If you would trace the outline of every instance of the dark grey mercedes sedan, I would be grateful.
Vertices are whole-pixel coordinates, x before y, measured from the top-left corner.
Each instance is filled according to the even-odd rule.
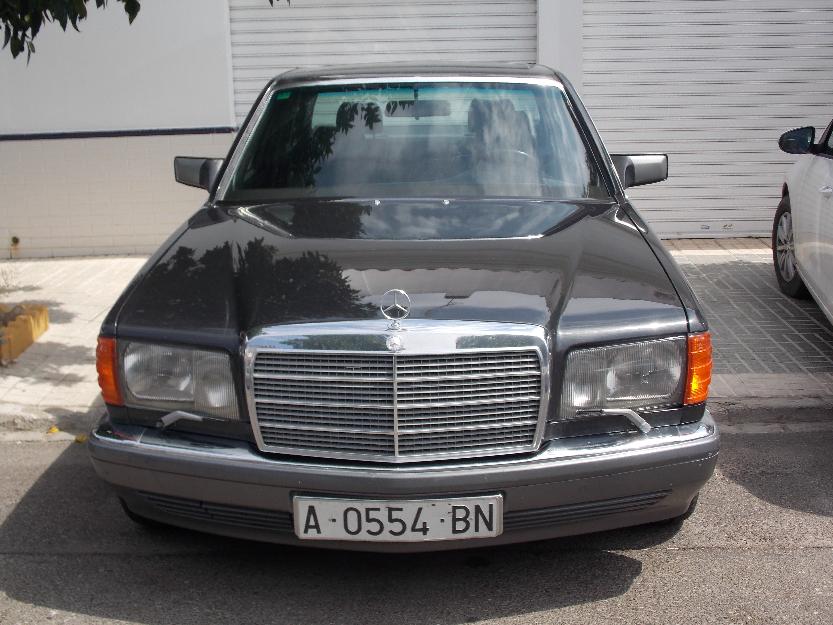
[[[265,87],[225,160],[179,157],[174,164],[177,181],[208,190],[208,201],[153,255],[116,303],[101,328],[96,363],[107,411],[88,443],[97,474],[112,485],[131,519],[260,540],[347,549],[413,551],[512,543],[681,518],[688,514],[715,466],[720,437],[706,406],[712,359],[707,324],[683,275],[624,194],[627,187],[666,179],[667,157],[655,154],[608,155],[578,96],[563,75],[541,66],[431,66],[383,65],[288,72]]]

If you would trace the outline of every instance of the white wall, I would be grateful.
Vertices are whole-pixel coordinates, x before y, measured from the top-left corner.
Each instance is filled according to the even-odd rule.
[[[104,9],[97,9],[90,3],[88,19],[80,24],[80,34],[69,28],[65,34],[57,24],[46,24],[35,40],[36,51],[27,65],[25,53],[13,60],[7,48],[0,53],[0,134],[141,129],[234,126],[231,92],[228,11],[226,0],[143,0],[136,20],[130,25],[121,5],[113,2]]]
[[[176,184],[173,173],[173,159],[175,155],[225,156],[234,134],[217,134],[12,141],[0,141],[0,258],[10,257],[9,241],[13,235],[21,239],[17,257],[150,253],[155,250],[175,228],[196,211],[207,196],[204,191]]]
[[[234,135],[230,133],[8,140],[8,136],[52,133],[233,127],[233,113],[228,10],[227,0],[143,0],[138,18],[130,26],[121,6],[113,2],[103,11],[90,6],[88,20],[81,24],[81,33],[61,31],[57,25],[46,25],[35,41],[36,52],[27,66],[25,55],[13,61],[7,50],[0,52],[0,136],[0,182],[0,259],[10,256],[10,238],[19,237],[18,257],[94,254],[149,253],[198,208],[207,193],[174,183],[173,160],[175,155],[225,156]]]

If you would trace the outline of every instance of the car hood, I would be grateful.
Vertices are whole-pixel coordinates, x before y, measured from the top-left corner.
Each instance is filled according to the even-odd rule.
[[[369,230],[340,210],[312,215],[302,228],[291,225],[299,220],[285,219],[286,206],[259,210],[248,207],[205,207],[193,217],[180,236],[143,271],[112,314],[113,329],[121,336],[235,347],[242,335],[255,333],[261,327],[282,324],[381,318],[380,297],[390,289],[403,289],[411,299],[410,319],[485,321],[537,324],[558,335],[561,345],[687,332],[687,319],[680,300],[664,270],[638,228],[616,204],[600,202],[581,203],[545,202],[548,206],[532,207],[511,226],[505,226],[513,205],[493,203],[480,212],[469,206],[468,215],[485,213],[488,219],[459,219],[450,225],[449,206],[422,214],[412,209],[378,207],[369,211],[378,222]],[[467,232],[478,238],[461,238]]]

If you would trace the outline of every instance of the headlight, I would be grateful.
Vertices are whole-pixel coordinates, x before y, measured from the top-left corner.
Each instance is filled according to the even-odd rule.
[[[233,419],[239,418],[233,379],[228,355],[223,352],[174,347],[129,341],[122,348],[122,363],[125,403],[131,406],[188,411],[198,414]]]
[[[566,363],[561,400],[560,419],[576,418],[578,411],[623,408],[648,408],[682,404],[686,375],[686,336],[626,344],[575,350],[569,353]]]

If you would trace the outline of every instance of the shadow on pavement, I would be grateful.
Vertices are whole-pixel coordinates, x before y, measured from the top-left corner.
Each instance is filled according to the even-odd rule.
[[[784,508],[825,516],[833,516],[833,453],[833,431],[819,432],[810,435],[782,433],[770,434],[722,435],[719,469],[727,477],[760,499]],[[751,445],[749,436],[753,437]]]
[[[86,408],[69,408],[53,406],[46,407],[42,410],[53,418],[55,426],[64,432],[74,435],[86,435],[100,419],[106,410],[104,402],[99,394],[88,405]]]
[[[147,530],[133,524],[122,513],[115,497],[93,472],[83,445],[73,444],[60,454],[15,506],[0,529],[0,590],[17,602],[93,616],[151,624],[266,622],[304,624],[361,622],[366,623],[449,624],[530,613],[611,598],[626,593],[643,569],[640,560],[611,552],[615,549],[649,547],[671,538],[679,526],[648,527],[510,547],[415,555],[387,555],[318,551],[252,543],[176,529]]]
[[[64,302],[52,299],[36,298],[29,298],[22,300],[12,299],[19,293],[29,291],[35,291],[40,289],[40,287],[21,287],[3,296],[15,303],[24,304],[35,304],[47,307],[49,314],[49,318],[50,324],[62,324],[70,322],[76,317],[75,313],[69,312],[64,307]]]
[[[56,341],[40,340],[34,343],[23,353],[19,359],[3,369],[3,376],[19,378],[46,384],[56,388],[66,388],[84,380],[84,376],[65,370],[70,367],[76,368],[80,365],[95,366],[95,347],[83,345],[70,345]]]

